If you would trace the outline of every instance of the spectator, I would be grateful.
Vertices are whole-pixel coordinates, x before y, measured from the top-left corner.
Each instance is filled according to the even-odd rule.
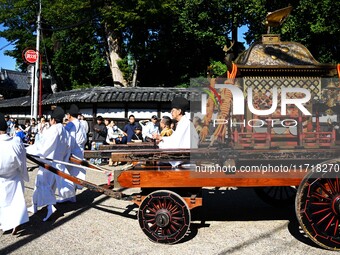
[[[23,143],[27,143],[28,142],[28,138],[26,133],[24,131],[23,127],[21,125],[17,124],[15,124],[15,136],[19,137]]]
[[[141,121],[139,122],[142,126],[143,127],[142,132],[143,137],[144,141],[148,142],[153,141],[153,135],[158,134],[159,134],[159,128],[157,123],[158,121],[158,117],[155,115],[153,115],[150,120],[145,125],[145,121]]]
[[[162,137],[167,136],[171,136],[173,132],[173,131],[170,126],[171,126],[172,120],[171,122],[171,118],[167,116],[163,116],[162,120],[160,122],[160,126],[162,130],[161,131],[160,136]]]
[[[38,121],[36,137],[35,139],[36,141],[40,139],[43,134],[49,127],[49,123],[46,122],[46,118],[43,116],[41,117],[40,117],[39,121]]]
[[[97,116],[96,120],[96,124],[94,126],[94,133],[92,142],[91,146],[91,150],[98,150],[100,145],[106,143],[107,132],[107,128],[103,122],[104,120],[102,116]],[[99,164],[97,165],[101,164],[101,159],[99,158],[95,159],[90,159],[90,162],[92,163]]]
[[[135,118],[134,115],[130,115],[129,118],[129,123],[125,125],[123,129],[124,135],[128,136],[127,137],[127,142],[131,142],[131,140],[135,132],[134,131],[137,126],[141,126],[139,124],[135,122]]]
[[[116,124],[112,119],[109,124],[107,126],[108,132],[106,142],[109,144],[126,144],[127,142],[127,138],[124,134],[124,133]]]
[[[193,124],[198,134],[199,135],[202,129],[202,124],[200,123],[202,123],[201,119],[197,116],[196,115],[193,119]]]
[[[35,140],[35,137],[38,131],[35,118],[32,118],[30,124],[29,133],[28,131],[29,137],[29,142],[30,144],[34,144]]]
[[[131,140],[131,141],[136,142],[143,142],[142,127],[140,126],[136,126],[134,132],[135,132]]]
[[[27,144],[31,144],[30,141],[30,121],[31,120],[27,119],[25,121],[24,131],[26,135],[27,140],[26,142]]]
[[[5,115],[4,118],[7,126],[6,133],[9,134],[10,134],[10,128],[12,123],[11,123],[9,115]]]
[[[30,122],[27,118],[25,121],[25,127],[24,131],[28,134],[30,126]]]
[[[67,117],[64,117],[62,121],[63,126],[66,126],[69,121]]]
[[[176,129],[176,128],[178,121],[176,119],[172,119],[171,121],[171,125],[170,126],[173,131],[177,130]]]
[[[49,123],[47,122],[45,117],[43,115],[40,119],[40,123],[39,121],[37,128],[38,130],[38,134],[42,135],[44,132],[45,131],[49,128]]]
[[[7,134],[10,134],[8,135],[13,136],[14,122],[15,121],[11,118],[9,117],[11,116],[7,115],[5,116],[5,120],[7,124],[7,131],[6,129]]]
[[[10,118],[10,123],[11,123],[9,127],[10,129],[9,135],[12,137],[15,136],[15,125],[17,122],[17,120],[13,118]]]
[[[96,146],[94,147],[98,148],[99,146],[100,145],[104,143],[106,139],[107,133],[107,129],[104,123],[103,122],[103,118],[102,116],[98,116],[96,119],[96,123],[94,126],[94,133],[93,140],[96,144]]]
[[[84,116],[80,113],[78,114],[78,118],[80,122],[84,129],[84,130],[86,133],[87,135],[89,132],[89,126],[87,121],[86,121]]]
[[[105,142],[108,144],[110,144],[110,139],[112,139],[113,130],[111,122],[109,119],[106,119],[105,118],[104,123],[107,129],[107,136]]]

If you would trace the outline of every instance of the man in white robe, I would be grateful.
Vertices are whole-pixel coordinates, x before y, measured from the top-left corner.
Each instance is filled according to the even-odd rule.
[[[71,154],[81,159],[84,159],[84,149],[86,142],[86,132],[84,128],[81,124],[78,118],[79,112],[78,107],[74,104],[72,104],[66,114],[69,121],[64,128],[69,132],[70,136]],[[85,179],[86,172],[84,168],[78,167],[68,167],[71,175],[83,180]],[[74,185],[73,192],[75,193],[70,198],[57,200],[59,203],[68,201],[72,202],[76,202],[76,188],[80,189],[83,187],[79,185]]]
[[[167,137],[162,137],[158,135],[153,136],[158,142],[159,148],[164,149],[174,149],[179,148],[183,149],[198,148],[199,137],[193,123],[189,120],[185,114],[185,111],[189,109],[189,102],[185,98],[181,97],[175,97],[172,102],[172,111],[171,109],[172,118],[178,121],[177,124],[176,129],[171,136]]]
[[[52,113],[50,120],[50,128],[46,130],[46,131],[38,142],[31,146],[27,147],[27,153],[55,160],[68,162],[70,155],[70,142],[69,135],[62,123],[62,121],[65,115],[64,110],[60,107],[56,107]],[[56,210],[54,206],[56,203],[55,191],[58,190],[59,194],[62,198],[68,198],[74,195],[72,187],[74,187],[73,183],[58,176],[42,167],[39,167],[35,183],[35,187],[32,200],[33,204],[29,211],[35,213],[38,207],[47,206],[48,211],[46,217],[42,220],[46,221],[52,214]],[[61,164],[47,161],[48,164],[68,174],[69,173],[66,167]]]
[[[26,165],[26,153],[24,145],[19,137],[10,137],[6,132],[7,128],[7,124],[5,120],[4,115],[0,113],[0,189],[0,227],[4,232],[12,229],[12,234],[16,234],[17,228],[20,225],[29,221],[24,194],[24,181],[28,182],[29,178]]]

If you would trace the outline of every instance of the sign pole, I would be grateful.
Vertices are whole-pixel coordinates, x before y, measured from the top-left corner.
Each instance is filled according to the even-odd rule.
[[[39,51],[39,59],[40,63],[39,68],[39,105],[38,109],[39,116],[42,116],[42,94],[43,90],[42,77],[42,56]]]
[[[27,71],[29,74],[30,72],[30,82],[29,82],[31,86],[31,118],[35,118],[34,111],[34,103],[35,103],[34,99],[35,85],[34,87],[35,75],[35,66],[32,64],[36,63],[37,60],[40,55],[39,52],[36,51],[28,48],[23,51],[23,57],[24,61],[28,64]],[[41,69],[41,65],[42,61],[40,61],[40,67]]]
[[[30,64],[32,65],[29,65],[29,71],[31,76],[30,80],[31,88],[31,119],[32,119],[34,115],[33,114],[33,110],[34,100],[33,96],[34,92],[34,69],[35,71],[34,65]]]
[[[39,50],[40,46],[40,38],[41,14],[41,1],[39,1],[39,9],[37,23],[37,29],[36,46],[36,50],[38,54],[37,60],[35,63],[35,68],[34,77],[35,75],[34,84],[34,95],[33,114],[34,118],[37,119],[38,111],[38,93],[39,79],[38,74],[40,59],[40,54]],[[40,71],[39,74],[40,76]]]

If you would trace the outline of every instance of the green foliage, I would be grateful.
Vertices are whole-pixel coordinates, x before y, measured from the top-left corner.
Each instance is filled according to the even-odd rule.
[[[273,29],[273,33],[281,34],[281,39],[285,41],[294,41],[299,42],[306,46],[317,60],[322,63],[340,63],[340,23],[335,20],[340,14],[340,1],[324,0],[317,1],[307,0],[294,1],[288,0],[265,1],[249,0],[249,4],[245,9],[245,15],[248,21],[249,27],[249,31],[246,35],[247,42],[251,43],[260,39],[261,34],[265,33],[264,26],[260,23],[264,20],[266,13],[288,6],[289,4],[293,6],[293,10],[281,27]]]
[[[223,63],[221,61],[217,61],[211,60],[209,65],[208,70],[212,78],[213,77],[217,77],[225,75],[225,74],[227,71],[227,66]]]
[[[119,68],[122,72],[125,80],[130,81],[132,80],[133,72],[133,68],[134,68],[133,64],[129,60],[129,56],[126,56],[126,57],[122,59],[117,61],[118,66]]]
[[[181,83],[183,84],[179,84],[174,87],[178,88],[187,88],[190,86],[186,83]]]
[[[58,81],[58,86],[67,89],[85,86],[113,85],[112,77],[108,62],[109,53],[113,46],[108,44],[108,38],[112,37],[117,44],[115,50],[122,59],[118,64],[126,80],[131,81],[134,63],[138,68],[137,80],[140,86],[189,86],[191,77],[206,76],[207,66],[212,65],[216,76],[225,73],[223,45],[230,45],[231,31],[246,24],[250,30],[244,35],[249,44],[260,39],[261,35],[266,32],[263,22],[267,13],[292,4],[294,10],[281,27],[273,29],[272,33],[280,33],[283,40],[296,41],[306,45],[318,61],[340,63],[339,42],[340,28],[336,18],[340,16],[340,1],[322,0],[318,1],[306,0],[275,0],[271,1],[259,0],[242,0],[238,1],[222,0],[148,0],[114,1],[102,0],[93,1],[87,0],[42,0],[42,39],[40,48],[43,55],[44,72],[51,70],[51,75]],[[15,50],[5,52],[10,56],[15,57],[19,68],[24,71],[27,66],[22,60],[22,50],[35,45],[36,21],[39,0],[18,0],[14,1],[0,0],[0,20],[6,30],[0,32],[0,36],[15,43]]]
[[[210,85],[208,78],[205,76],[199,76],[199,77],[191,79],[190,80],[190,87],[193,88],[197,88],[197,87],[199,88],[206,87]]]

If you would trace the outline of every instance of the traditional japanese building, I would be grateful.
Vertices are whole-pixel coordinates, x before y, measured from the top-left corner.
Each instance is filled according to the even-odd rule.
[[[31,86],[30,85],[29,81],[30,77],[28,73],[24,73],[16,71],[4,69],[0,69],[0,99],[8,99],[17,97],[26,96],[30,91]]]
[[[81,89],[68,91],[64,91],[51,94],[44,94],[42,100],[42,111],[44,115],[49,115],[53,106],[62,106],[65,110],[69,108],[72,103],[77,104],[81,112],[88,120],[98,115],[108,118],[116,119],[118,121],[125,121],[130,114],[134,114],[137,119],[148,119],[153,115],[161,116],[170,114],[170,107],[172,99],[176,96],[182,96],[192,101],[198,101],[200,98],[199,92],[181,88],[166,88],[136,87],[132,88],[116,87],[94,87],[96,88]],[[13,117],[22,119],[26,118],[30,118],[31,96],[22,97],[0,101],[0,111],[9,114]]]

